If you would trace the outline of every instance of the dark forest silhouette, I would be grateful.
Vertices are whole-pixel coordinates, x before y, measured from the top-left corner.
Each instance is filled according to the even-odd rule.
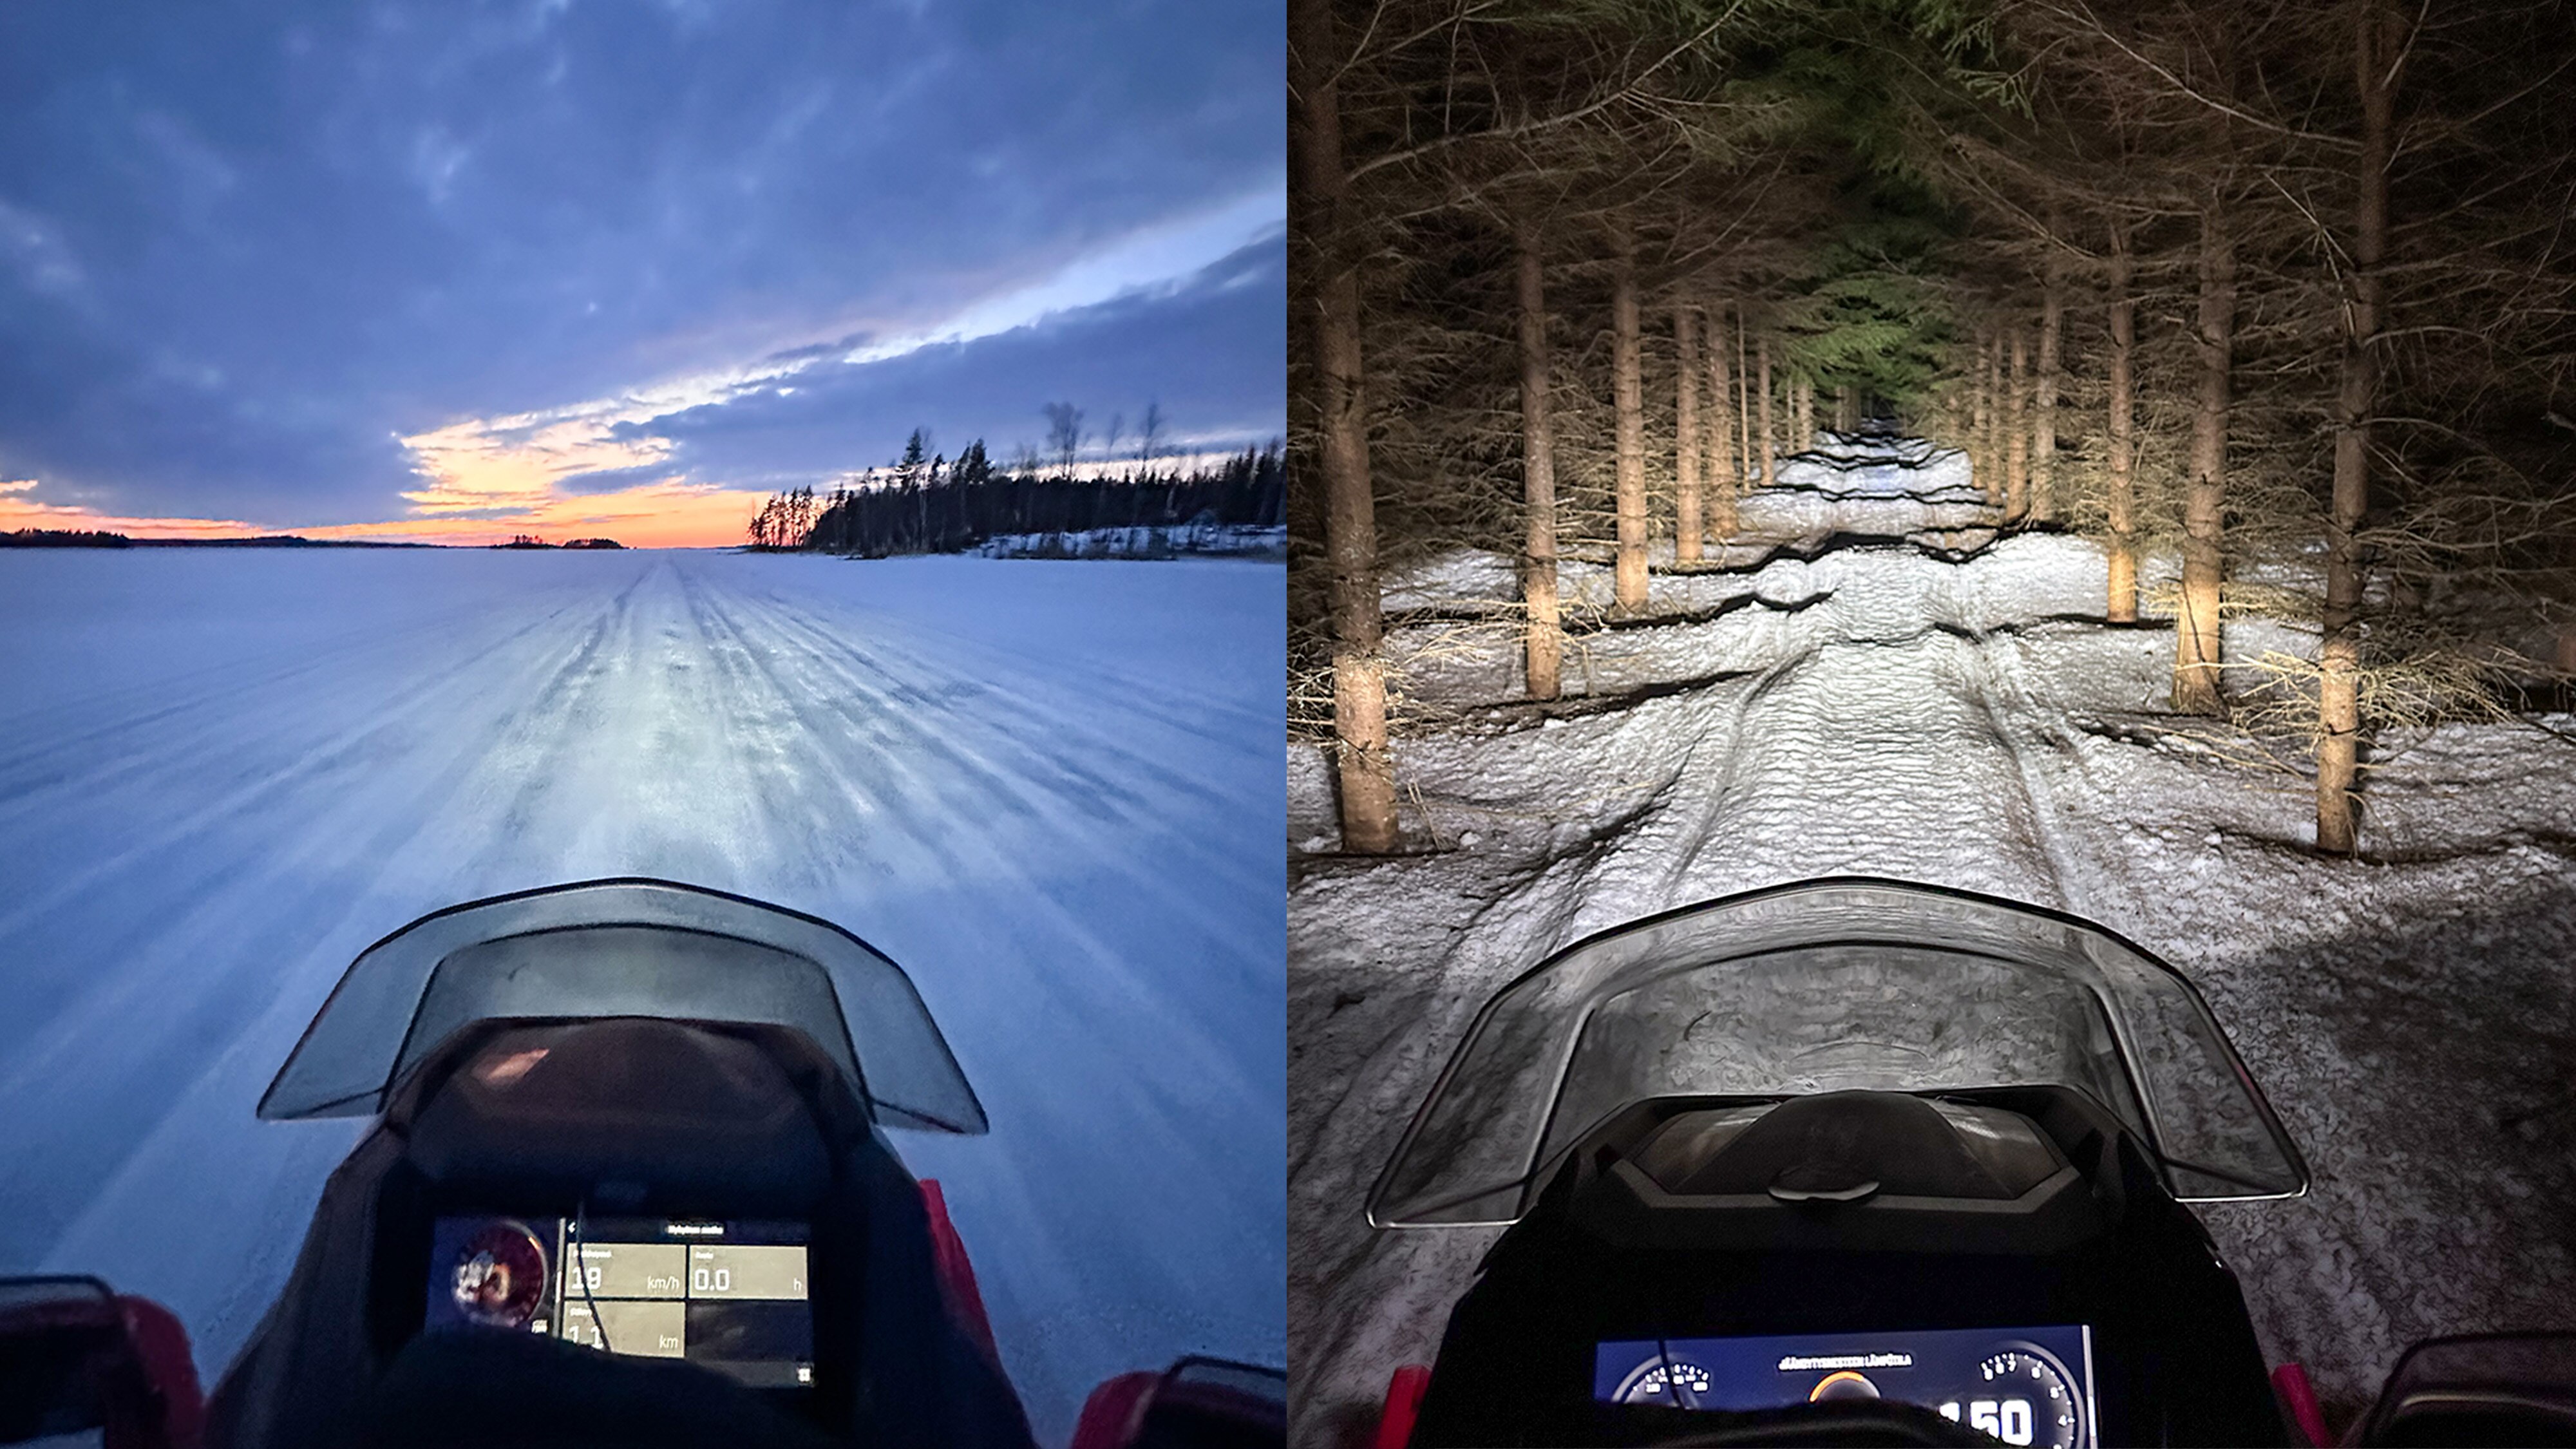
[[[998,538],[1129,528],[1170,529],[1194,524],[1277,527],[1283,522],[1285,486],[1280,445],[1245,451],[1212,468],[1157,473],[1147,463],[1122,476],[1075,477],[1070,467],[995,469],[980,441],[969,445],[955,462],[923,457],[919,433],[886,477],[854,488],[843,486],[818,499],[809,487],[775,495],[748,527],[752,548],[819,551],[862,557],[967,551]]]

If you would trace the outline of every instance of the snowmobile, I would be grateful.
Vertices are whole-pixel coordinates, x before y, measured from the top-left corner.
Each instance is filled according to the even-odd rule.
[[[70,1433],[121,1446],[702,1444],[1028,1446],[1031,1434],[937,1183],[908,1173],[885,1130],[984,1133],[985,1112],[904,971],[860,939],[828,921],[734,895],[653,879],[619,878],[505,895],[431,913],[373,944],[350,966],[259,1102],[263,1120],[369,1116],[375,1125],[330,1177],[284,1291],[211,1395],[202,1395],[183,1332],[168,1311],[85,1278],[0,1282],[0,1443]],[[1284,1374],[1256,1366],[1188,1359],[1168,1372],[1124,1375],[1095,1391],[1076,1437],[1079,1449],[1145,1444],[1276,1445],[1284,1434]]]
[[[1376,1432],[1379,1449],[1466,1444],[2003,1444],[2056,1446],[2327,1443],[2330,1437],[2297,1365],[2268,1375],[2239,1285],[2188,1203],[2298,1197],[2310,1182],[2302,1157],[2196,989],[2172,968],[2098,925],[2026,905],[1904,882],[1837,877],[1677,909],[1579,942],[1505,987],[1478,1014],[1369,1195],[1372,1226],[1504,1225],[1450,1317],[1434,1364],[1397,1370]],[[2576,1334],[2440,1340],[2414,1349],[2347,1443],[2576,1443]]]

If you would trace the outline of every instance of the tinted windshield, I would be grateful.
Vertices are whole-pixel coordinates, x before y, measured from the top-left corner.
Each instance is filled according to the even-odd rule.
[[[1678,1095],[1782,1096],[1847,1089],[1930,1091],[2046,1084],[2077,1088],[2126,1121],[2163,1161],[2170,1187],[2186,1200],[2292,1195],[2305,1189],[2305,1167],[2196,991],[2173,970],[2106,932],[2064,916],[1981,897],[1894,882],[1838,880],[1786,887],[1691,908],[1594,937],[1556,956],[1502,991],[1480,1014],[1371,1195],[1370,1219],[1381,1226],[1514,1221],[1566,1148],[1610,1115],[1641,1100]]]
[[[986,1131],[986,1116],[903,970],[862,941],[826,921],[735,896],[666,882],[628,879],[585,883],[505,896],[433,913],[369,947],[350,967],[261,1101],[260,1116],[272,1119],[373,1115],[409,1072],[459,1028],[484,1020],[637,1016],[781,1026],[800,1031],[836,1063],[881,1125],[965,1133]]]

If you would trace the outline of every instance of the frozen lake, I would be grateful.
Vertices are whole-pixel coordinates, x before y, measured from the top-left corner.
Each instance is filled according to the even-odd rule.
[[[648,873],[755,896],[835,920],[907,967],[992,1116],[990,1138],[893,1137],[915,1172],[941,1179],[1041,1442],[1064,1442],[1091,1383],[1196,1350],[1278,1364],[1284,1358],[1282,928],[1279,888],[1282,570],[1276,564],[839,560],[697,552],[152,550],[0,552],[0,989],[0,1271],[91,1271],[180,1313],[210,1386],[282,1284],[325,1176],[357,1138],[359,1123],[258,1123],[255,1100],[346,964],[372,940],[441,905],[570,879]]]

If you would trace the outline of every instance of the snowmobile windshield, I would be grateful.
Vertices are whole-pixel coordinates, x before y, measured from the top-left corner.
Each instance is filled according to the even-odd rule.
[[[1544,962],[1486,1004],[1370,1195],[1369,1217],[1376,1226],[1507,1223],[1524,1213],[1567,1149],[1612,1114],[1641,1101],[1678,1096],[1782,1097],[1848,1089],[1918,1092],[2040,1085],[2076,1088],[2128,1123],[2159,1160],[2173,1193],[2186,1201],[2298,1195],[2308,1184],[2303,1162],[2196,990],[2171,968],[2096,926],[2036,908],[1926,886],[1841,878],[1777,888],[1676,911],[1588,939]]]
[[[456,1031],[486,1020],[635,1017],[780,1026],[800,1032],[836,1064],[880,1125],[972,1134],[987,1131],[987,1117],[905,972],[863,941],[827,921],[737,896],[656,880],[618,878],[507,895],[434,912],[372,945],[353,962],[262,1099],[258,1115],[270,1119],[374,1115],[408,1074]]]

